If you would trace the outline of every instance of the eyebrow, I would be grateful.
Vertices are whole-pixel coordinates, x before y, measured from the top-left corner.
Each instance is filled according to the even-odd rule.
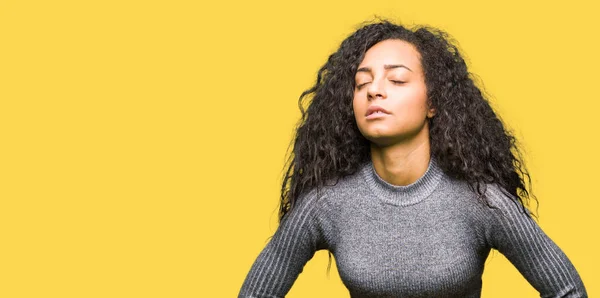
[[[391,64],[388,64],[384,65],[384,67],[385,71],[386,70],[398,68],[405,68],[410,71],[412,72],[412,70],[406,66],[402,64],[395,64],[389,65]],[[357,70],[357,74],[359,72],[367,72],[371,73],[372,71],[370,67],[362,67]]]

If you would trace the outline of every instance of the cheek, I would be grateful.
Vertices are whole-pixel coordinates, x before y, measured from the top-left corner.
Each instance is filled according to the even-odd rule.
[[[360,112],[361,107],[359,103],[360,102],[357,98],[356,95],[353,99],[352,104],[353,111],[355,115],[359,114]]]
[[[364,121],[365,121],[364,117],[360,117],[366,112],[366,107],[362,104],[360,99],[356,97],[353,98],[352,107],[353,111],[354,119],[358,127],[361,132],[363,131]]]
[[[397,108],[405,113],[411,114],[413,117],[415,116],[419,117],[427,108],[427,97],[426,93],[420,88],[412,89],[403,96],[405,100],[400,101]]]

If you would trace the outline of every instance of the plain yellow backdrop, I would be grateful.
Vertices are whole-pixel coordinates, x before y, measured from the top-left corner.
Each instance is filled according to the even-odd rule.
[[[599,222],[598,170],[600,166],[598,136],[600,126],[598,86],[598,8],[589,1],[513,1],[349,1],[16,1],[2,0],[0,10],[0,297],[235,297],[253,261],[277,227],[276,210],[285,153],[299,115],[297,99],[301,92],[310,87],[320,66],[358,24],[377,15],[407,24],[428,24],[446,30],[457,39],[472,72],[478,76],[498,113],[522,142],[539,202],[540,225],[574,262],[591,296],[600,295],[600,265],[596,244]],[[327,254],[321,250],[307,265],[287,297],[349,297],[334,266],[327,277]],[[483,279],[483,297],[536,297],[536,293],[499,252],[489,257]]]

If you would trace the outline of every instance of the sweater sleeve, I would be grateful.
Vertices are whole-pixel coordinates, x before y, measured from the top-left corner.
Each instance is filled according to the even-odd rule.
[[[300,196],[295,206],[285,215],[273,236],[258,256],[247,275],[239,293],[238,297],[250,298],[267,297],[271,298],[284,297],[290,289],[305,265],[313,256],[316,251],[322,248],[323,238],[316,217],[319,211],[317,191],[313,190],[304,195]]]
[[[498,208],[489,208],[491,229],[489,234],[491,245],[505,256],[540,294],[543,298],[558,297],[587,297],[586,290],[579,275],[573,265],[564,253],[541,229],[528,213],[523,213],[523,208],[517,205],[515,199],[501,191],[497,186],[489,186],[488,198],[491,204]]]

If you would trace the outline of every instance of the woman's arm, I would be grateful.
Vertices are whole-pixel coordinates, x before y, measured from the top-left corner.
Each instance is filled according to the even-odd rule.
[[[323,243],[321,234],[315,217],[319,210],[318,209],[316,192],[314,190],[305,195],[300,197],[299,202],[284,217],[274,235],[259,255],[252,266],[242,286],[238,297],[267,297],[272,298],[285,296],[301,272],[306,262],[310,260]]]
[[[516,205],[514,200],[492,185],[490,195],[490,201],[497,209],[490,208],[491,231],[490,235],[493,248],[501,252],[520,272],[535,289],[539,291],[541,297],[587,297],[586,290],[579,275],[571,262],[559,247],[546,235],[532,218],[523,212],[522,208]]]

